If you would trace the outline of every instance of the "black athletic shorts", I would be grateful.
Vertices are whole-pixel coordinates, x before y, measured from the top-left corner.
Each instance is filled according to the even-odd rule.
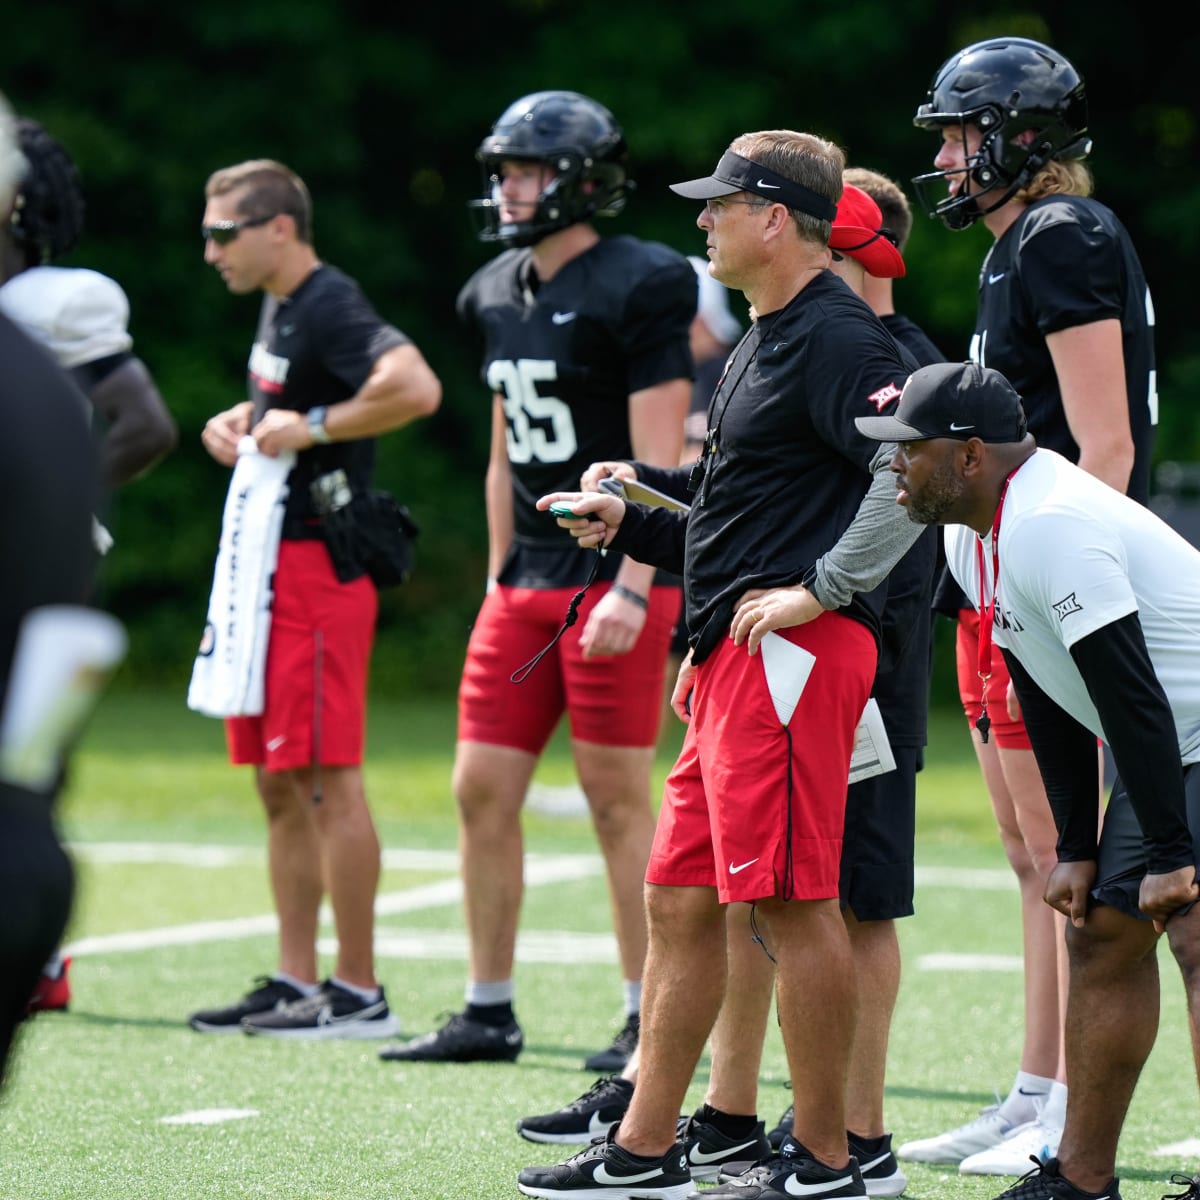
[[[1138,907],[1139,888],[1147,867],[1143,844],[1143,834],[1122,781],[1117,777],[1104,815],[1099,847],[1097,881],[1090,893],[1093,902],[1106,904],[1140,920],[1150,920]],[[1187,822],[1192,833],[1194,856],[1200,870],[1200,764],[1184,764],[1184,775]]]
[[[892,747],[897,766],[894,770],[850,785],[847,792],[846,820],[841,862],[840,891],[841,902],[860,921],[895,919],[914,914],[915,779],[921,754],[920,747]]]

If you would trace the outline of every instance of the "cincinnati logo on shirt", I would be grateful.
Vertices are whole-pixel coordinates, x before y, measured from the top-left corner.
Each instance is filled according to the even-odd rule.
[[[893,382],[867,396],[868,401],[874,405],[877,412],[881,412],[890,403],[901,395],[901,391]]]
[[[1075,613],[1083,611],[1083,606],[1076,600],[1076,595],[1073,591],[1063,599],[1053,604],[1053,608],[1061,623],[1067,617]]]
[[[261,390],[276,394],[282,393],[290,366],[290,359],[270,353],[262,342],[256,342],[252,348],[248,363],[248,371]]]

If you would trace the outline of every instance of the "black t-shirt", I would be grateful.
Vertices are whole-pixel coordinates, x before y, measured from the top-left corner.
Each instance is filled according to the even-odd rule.
[[[534,506],[538,497],[555,490],[577,490],[582,472],[595,461],[633,458],[629,425],[629,394],[675,379],[693,377],[688,332],[697,304],[697,279],[685,257],[662,245],[621,236],[605,238],[563,266],[549,282],[536,281],[530,249],[508,250],[474,273],[457,298],[459,315],[483,340],[482,378],[491,395],[500,395],[507,421],[507,442],[513,482],[514,540],[499,578],[507,584],[535,587],[571,586],[582,582],[595,564],[595,552],[579,549],[570,534]],[[610,553],[603,563],[599,578],[611,578],[619,567],[619,556]]]
[[[4,584],[0,591],[0,711],[6,694],[18,630],[27,612],[37,607],[55,604],[82,605],[90,588],[94,559],[91,540],[92,517],[99,490],[98,454],[89,430],[90,409],[87,400],[44,350],[32,342],[8,319],[0,315],[0,423],[0,509],[6,516],[0,524],[0,555]]]
[[[264,296],[256,338],[248,361],[248,388],[256,422],[269,408],[283,408],[301,412],[347,400],[362,388],[376,360],[389,349],[408,343],[409,338],[380,318],[354,281],[335,268],[323,263],[313,270],[289,296],[279,300],[269,295]],[[373,437],[316,446],[300,452],[290,477],[284,537],[295,534],[295,522],[314,519],[309,484],[318,476],[339,468],[345,471],[353,492],[369,491],[374,455]]]
[[[891,744],[897,746],[924,746],[927,740],[929,681],[932,627],[927,616],[939,562],[940,527],[928,527],[888,576],[883,618],[879,667],[872,692],[878,703]],[[944,356],[916,323],[902,314],[892,313],[881,317],[883,324],[918,367],[944,361]]]
[[[853,519],[870,482],[869,466],[880,446],[857,432],[853,418],[890,409],[913,366],[867,305],[828,270],[812,281],[782,310],[761,315],[736,350],[709,407],[708,427],[716,431],[704,474],[686,521],[660,513],[635,534],[660,565],[672,565],[674,549],[682,539],[687,624],[697,663],[726,635],[736,599],[747,588],[785,586],[801,581],[819,557],[832,548]],[[877,636],[886,584],[856,597],[842,612],[867,624]]]
[[[919,367],[945,362],[945,357],[920,326],[907,316],[894,312],[884,315],[880,318],[885,327],[902,347],[912,355]]]
[[[1080,451],[1068,428],[1053,363],[1045,340],[1048,334],[1105,319],[1120,320],[1131,428],[1136,458],[1126,494],[1145,504],[1148,500],[1154,425],[1157,419],[1152,305],[1142,267],[1127,231],[1109,208],[1090,198],[1054,195],[1031,204],[997,240],[986,257],[979,278],[979,304],[971,358],[1003,373],[1022,397],[1030,429],[1040,447],[1052,449],[1077,463]]]

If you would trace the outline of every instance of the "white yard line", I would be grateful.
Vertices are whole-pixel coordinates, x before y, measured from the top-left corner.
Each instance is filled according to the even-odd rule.
[[[201,922],[82,938],[64,947],[64,952],[76,957],[125,951],[137,951],[171,945],[196,944],[274,934],[278,928],[274,913],[251,917]],[[462,896],[461,880],[452,878],[398,892],[380,894],[376,902],[376,913],[383,916],[460,904]],[[577,880],[601,873],[603,866],[598,855],[569,855],[555,856],[532,854],[526,857],[525,882],[527,887]],[[457,869],[457,854],[448,862],[437,851],[439,867],[434,867],[434,860],[423,858],[424,852],[408,852],[412,855],[411,869]],[[90,859],[93,847],[84,845],[72,848],[80,858]],[[95,861],[130,861],[111,857],[102,859],[97,855]],[[133,861],[162,861],[137,857]],[[326,909],[321,915],[327,922],[329,915]]]
[[[65,952],[76,957],[275,935],[278,921],[273,913],[254,916],[192,923],[81,938],[65,947]],[[71,844],[70,851],[81,861],[102,864],[159,863],[205,869],[266,863],[262,847],[123,842]],[[523,930],[518,937],[517,958],[521,962],[554,964],[611,963],[618,961],[615,940],[609,933]],[[376,940],[376,952],[383,958],[463,960],[468,956],[465,932],[391,927],[381,923]],[[375,909],[379,918],[457,905],[462,901],[461,880],[456,876],[407,889],[378,895]],[[525,883],[529,888],[601,875],[604,862],[598,854],[553,855],[531,854],[526,857]],[[916,886],[973,890],[1016,890],[1011,871],[940,867],[916,868]],[[915,965],[922,970],[1021,971],[1020,956],[940,953],[920,956]],[[390,869],[457,873],[459,860],[456,850],[391,849],[384,852],[384,866]],[[324,954],[335,947],[327,938],[319,947]],[[330,916],[325,909],[321,917],[328,923]]]
[[[108,842],[104,843],[69,843],[68,848],[77,859],[99,863],[162,863],[202,868],[212,868],[265,863],[265,850],[261,847],[179,843]],[[1015,877],[1009,869],[938,867],[917,866],[915,872],[916,886],[988,890],[1015,890]],[[450,850],[396,848],[382,851],[384,868],[403,870],[458,870],[458,851]],[[601,870],[599,855],[591,854],[549,856],[530,853],[526,864],[542,861],[577,862],[592,867],[585,873],[594,874]]]

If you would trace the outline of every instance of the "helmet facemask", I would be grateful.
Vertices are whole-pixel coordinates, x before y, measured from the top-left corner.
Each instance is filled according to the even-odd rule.
[[[482,242],[524,247],[534,244],[553,232],[598,216],[613,216],[623,208],[631,183],[625,179],[623,170],[611,164],[598,164],[569,151],[548,160],[502,155],[481,156],[484,196],[468,204],[481,220],[478,235]],[[527,205],[531,210],[527,218],[517,222],[501,223],[501,209],[511,204],[500,199],[501,165],[504,161],[536,162],[551,173],[535,202]]]
[[[928,129],[957,124],[964,148],[968,143],[968,130],[972,126],[982,134],[978,148],[972,154],[964,154],[964,167],[930,172],[912,179],[918,202],[929,216],[940,218],[950,229],[964,229],[1005,204],[1034,178],[1051,159],[1066,160],[1083,157],[1090,148],[1090,138],[1073,138],[1063,147],[1053,128],[1037,130],[1029,125],[1029,115],[1017,113],[1007,120],[995,105],[971,112],[951,115],[942,113],[925,115],[919,110],[917,123]],[[954,194],[945,194],[945,183],[962,175],[963,183]]]

